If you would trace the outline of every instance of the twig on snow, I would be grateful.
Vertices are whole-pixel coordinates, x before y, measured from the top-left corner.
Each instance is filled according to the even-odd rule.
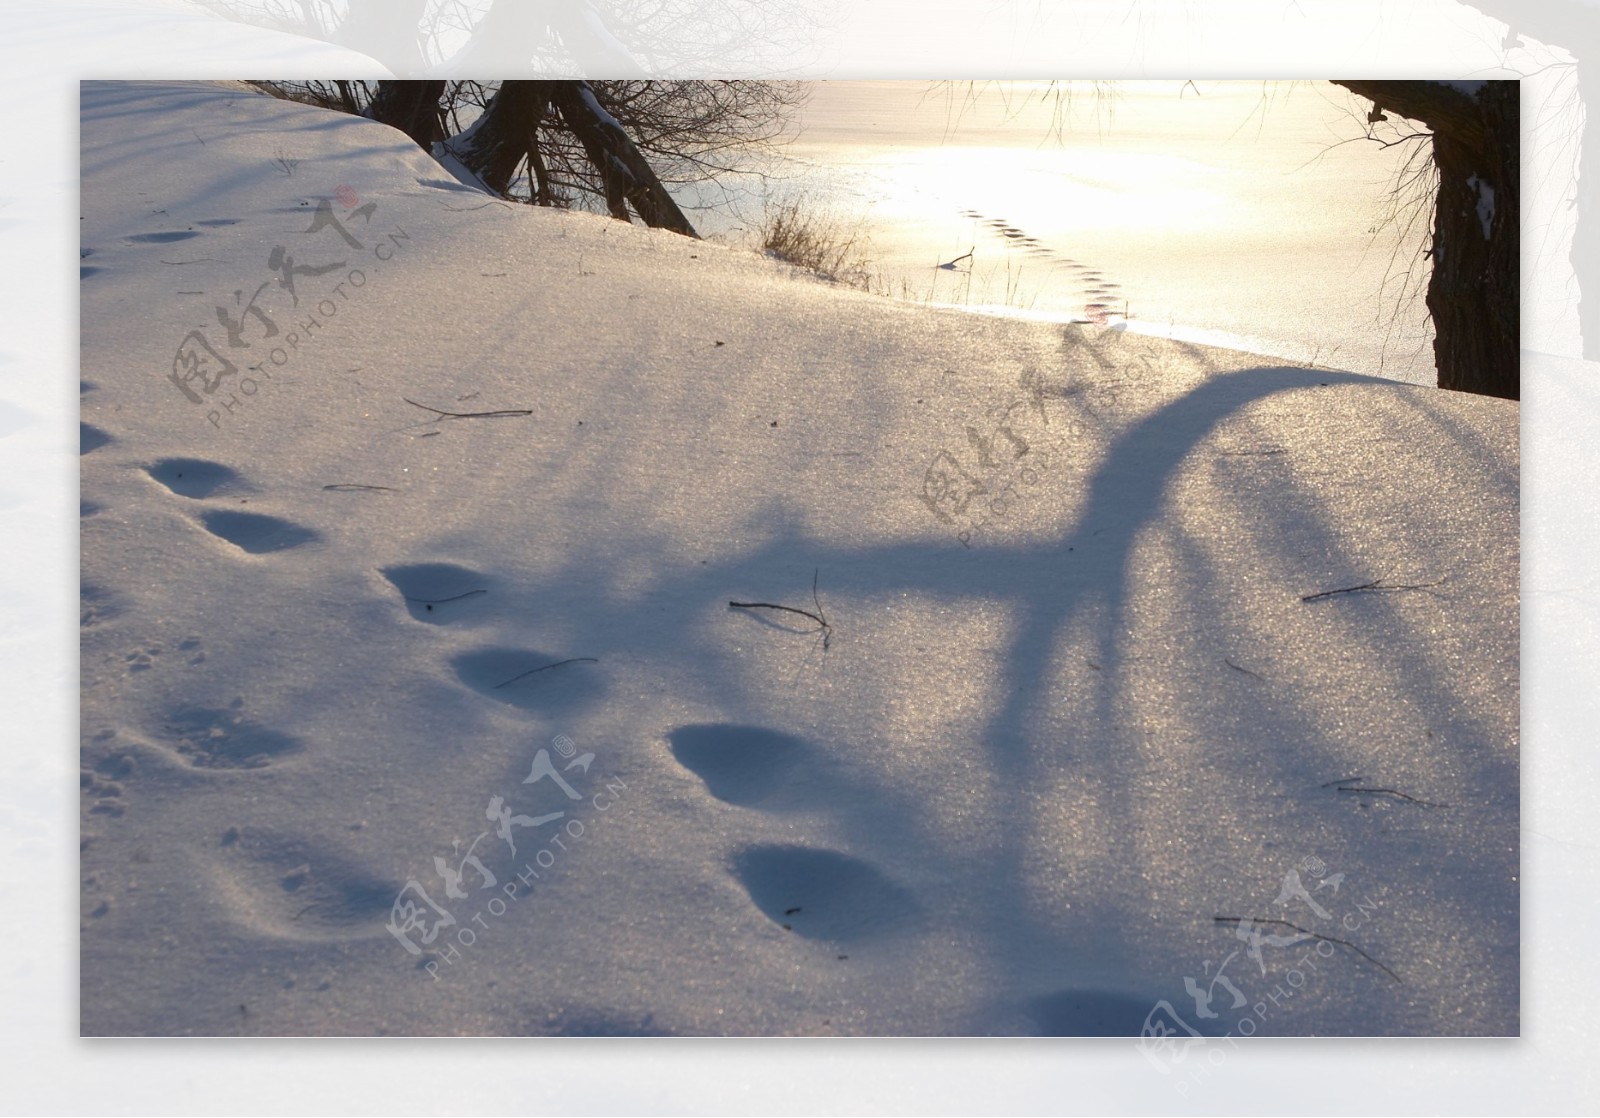
[[[404,600],[411,603],[426,605],[430,612],[435,604],[442,604],[480,595],[487,593],[486,589],[475,589],[454,596],[441,599],[425,599],[407,596]]]
[[[1423,584],[1388,584],[1382,578],[1358,585],[1319,592],[1300,597],[1303,603],[1347,593],[1366,592],[1386,592],[1428,589],[1440,585],[1444,580],[1442,579]]]
[[[418,403],[407,398],[401,398],[406,402],[423,409],[434,413],[442,418],[476,418],[491,417],[524,416],[533,414],[531,409],[507,409],[488,411],[465,413],[446,411]]]
[[[1264,682],[1266,678],[1255,672],[1236,664],[1228,658],[1224,658],[1224,663],[1228,666],[1236,671]]]
[[[506,686],[529,675],[572,663],[579,662],[598,663],[597,658],[580,657],[563,660],[526,671],[499,684],[493,685],[496,689]]]
[[[797,614],[808,618],[818,623],[819,627],[817,631],[822,634],[824,652],[828,649],[831,640],[832,626],[826,619],[821,607],[817,589],[818,570],[814,570],[813,589],[813,599],[816,606],[816,612],[778,604],[762,602],[749,602],[729,601],[730,608],[749,609],[766,609]]]
[[[1252,917],[1248,918],[1225,916],[1215,916],[1214,921],[1218,923],[1238,924],[1247,922],[1259,925],[1272,925],[1285,927],[1311,938],[1344,946],[1355,952],[1382,970],[1398,983],[1403,982],[1396,973],[1352,942],[1305,929],[1290,922],[1276,919]]]
[[[1453,805],[1442,803],[1427,801],[1397,790],[1377,787],[1354,787],[1344,786],[1342,782],[1336,791],[1343,793],[1382,794],[1392,796],[1402,800],[1426,807],[1435,807],[1446,808]]]

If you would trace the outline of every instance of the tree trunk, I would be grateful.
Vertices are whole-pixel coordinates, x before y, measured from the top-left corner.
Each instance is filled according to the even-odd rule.
[[[1427,304],[1435,326],[1435,356],[1439,387],[1515,399],[1520,398],[1519,346],[1520,143],[1518,82],[1486,81],[1473,93],[1450,83],[1427,81],[1337,81],[1382,109],[1425,123],[1433,131],[1433,158],[1439,172]]]
[[[630,221],[629,205],[649,227],[667,229],[693,238],[699,236],[624,129],[599,103],[588,82],[567,80],[504,81],[477,122],[450,143],[454,155],[490,188],[504,195],[521,161],[530,159],[536,175],[536,191],[545,192],[549,189],[538,154],[538,131],[549,105],[559,111],[563,123],[580,142],[588,160],[599,173],[608,209],[619,220]]]
[[[581,142],[589,160],[600,172],[608,205],[614,216],[627,221],[626,201],[647,225],[698,238],[698,234],[622,127],[600,104],[587,81],[551,81],[551,101],[558,109],[567,125]]]
[[[442,81],[380,81],[367,115],[372,119],[404,131],[425,151],[431,153],[433,144],[446,138],[439,107],[446,83]]]
[[[492,190],[504,195],[509,188],[518,166],[538,145],[537,131],[550,99],[550,88],[564,83],[549,81],[504,81],[489,101],[479,119],[451,142],[451,151]]]
[[[1507,25],[1511,32],[1530,36],[1544,44],[1562,48],[1577,60],[1574,66],[1583,113],[1580,162],[1575,187],[1576,227],[1569,257],[1579,289],[1578,313],[1584,359],[1600,361],[1600,204],[1596,204],[1600,191],[1600,60],[1592,46],[1600,42],[1600,11],[1591,0],[1544,0],[1534,5],[1521,0],[1467,0],[1469,6]]]

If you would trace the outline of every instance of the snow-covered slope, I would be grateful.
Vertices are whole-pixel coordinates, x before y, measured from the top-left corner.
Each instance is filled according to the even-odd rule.
[[[209,85],[89,83],[82,92],[82,1030],[89,1034],[1038,1034],[1504,1034],[1518,1031],[1517,405],[1133,335],[934,311],[833,288],[763,258],[587,215],[514,208],[456,184],[401,134],[372,123]],[[1169,1075],[1195,1067],[1191,1049],[1149,1045]]]

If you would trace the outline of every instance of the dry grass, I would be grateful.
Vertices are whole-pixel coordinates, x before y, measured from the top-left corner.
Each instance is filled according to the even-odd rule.
[[[813,272],[831,281],[864,290],[872,290],[873,279],[866,254],[867,242],[860,232],[860,225],[848,230],[844,223],[823,212],[810,209],[804,197],[785,201],[768,209],[762,224],[756,231],[761,250],[778,259]]]

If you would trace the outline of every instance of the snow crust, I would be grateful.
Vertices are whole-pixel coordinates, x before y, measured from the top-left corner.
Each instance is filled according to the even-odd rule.
[[[1492,185],[1473,176],[1468,176],[1467,185],[1473,189],[1477,196],[1476,209],[1483,235],[1486,240],[1490,238],[1495,210],[1495,192]]]
[[[921,308],[834,288],[761,257],[587,215],[516,208],[457,185],[406,137],[375,123],[202,83],[87,83],[82,94],[82,1030],[88,1034],[1139,1034],[1170,1075],[1185,1075],[1221,1034],[1506,1034],[1518,1031],[1518,410],[1516,405],[1117,331]]]

